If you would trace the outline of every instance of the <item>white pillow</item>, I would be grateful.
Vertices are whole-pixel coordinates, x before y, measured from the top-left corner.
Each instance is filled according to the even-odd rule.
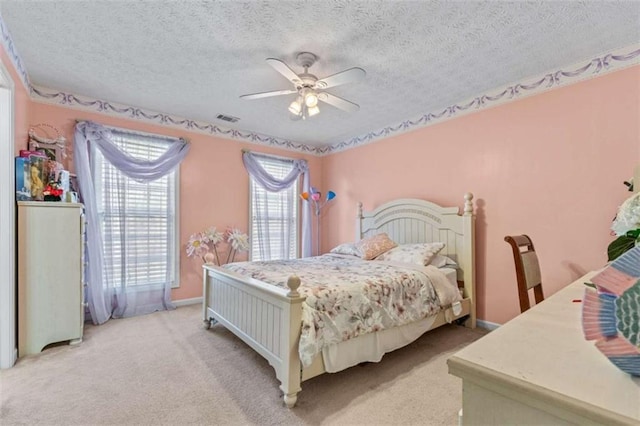
[[[337,246],[330,250],[330,253],[347,255],[351,255],[359,257],[361,257],[361,253],[357,248],[355,243],[344,243]]]
[[[415,264],[423,266],[428,265],[429,263],[435,255],[444,248],[445,244],[440,242],[435,243],[402,244],[376,257],[375,260],[386,261],[390,261]]]
[[[457,268],[458,264],[452,259],[446,256],[438,254],[436,254],[436,255],[432,257],[428,265],[432,265],[438,268],[450,267],[451,268]]]

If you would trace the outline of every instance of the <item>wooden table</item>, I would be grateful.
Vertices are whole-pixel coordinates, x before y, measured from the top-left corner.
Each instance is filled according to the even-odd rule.
[[[581,323],[581,303],[573,301],[584,297],[585,283],[594,273],[584,276],[525,313],[520,315],[457,353],[448,360],[449,372],[463,379],[463,425],[538,425],[545,424],[562,425],[567,424],[640,425],[640,378],[622,372],[597,350],[593,342],[584,340]]]

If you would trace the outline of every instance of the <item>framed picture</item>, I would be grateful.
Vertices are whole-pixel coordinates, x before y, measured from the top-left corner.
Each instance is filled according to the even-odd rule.
[[[47,135],[43,137],[38,135],[37,131],[42,125],[37,125],[28,130],[29,142],[28,147],[30,151],[39,151],[44,152],[49,159],[56,161],[61,162],[65,156],[65,151],[66,139],[60,135],[57,129],[53,129],[57,132],[57,137],[52,139]]]

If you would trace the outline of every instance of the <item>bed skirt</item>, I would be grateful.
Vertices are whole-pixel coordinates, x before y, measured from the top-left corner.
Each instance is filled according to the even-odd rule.
[[[431,328],[436,318],[435,315],[419,321],[390,329],[381,330],[377,332],[362,335],[357,338],[326,346],[322,350],[322,355],[326,372],[334,373],[345,369],[363,362],[379,362],[385,354],[407,345],[420,337]]]

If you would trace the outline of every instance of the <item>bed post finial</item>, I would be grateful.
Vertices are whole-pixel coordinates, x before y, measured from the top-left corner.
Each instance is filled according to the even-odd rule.
[[[464,206],[464,215],[472,215],[473,213],[473,194],[469,192],[464,194],[465,203]]]
[[[362,202],[358,202],[357,205],[357,216],[358,218],[362,218],[363,217],[363,213],[362,208],[363,208],[363,204]]]
[[[295,275],[293,275],[288,278],[287,283],[287,287],[291,290],[287,293],[287,297],[299,297],[300,295],[297,291],[301,284],[300,278]]]

